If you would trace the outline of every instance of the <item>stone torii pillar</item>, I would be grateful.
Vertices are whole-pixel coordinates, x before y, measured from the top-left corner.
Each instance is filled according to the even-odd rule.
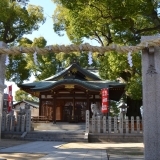
[[[143,94],[143,118],[144,134],[143,132],[144,140],[144,159],[147,160],[156,160],[160,159],[160,47],[158,46],[155,47],[149,46],[145,48],[144,48],[142,52],[142,74]],[[145,36],[140,40],[145,41],[150,41],[153,39],[160,38],[157,36]]]
[[[1,139],[1,130],[2,116],[3,101],[4,88],[5,90],[6,86],[5,84],[4,86],[5,72],[5,65],[6,55],[4,54],[0,54],[0,141]],[[3,42],[0,41],[0,48],[7,48],[7,45]]]

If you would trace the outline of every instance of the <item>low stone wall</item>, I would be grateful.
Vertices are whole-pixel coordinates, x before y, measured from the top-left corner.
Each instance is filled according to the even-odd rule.
[[[1,138],[4,139],[16,139],[21,140],[22,138],[21,137],[23,133],[21,132],[9,132],[5,131],[7,132],[2,132],[1,134]]]
[[[123,142],[130,143],[143,143],[143,135],[141,134],[136,135],[138,134],[94,134],[96,133],[92,134],[90,133],[88,136],[88,142],[115,142],[119,143],[117,142],[125,143]]]
[[[31,125],[31,112],[29,108],[25,108],[27,109],[21,110],[20,114],[16,117],[11,113],[12,114],[8,114],[5,112],[2,113],[2,118],[1,131],[4,132],[30,132],[32,128]]]

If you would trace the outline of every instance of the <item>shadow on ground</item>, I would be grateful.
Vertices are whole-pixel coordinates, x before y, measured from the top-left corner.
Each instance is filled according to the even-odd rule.
[[[31,153],[33,154],[27,153],[8,153],[10,154],[6,153],[0,153],[0,159],[3,159],[1,158],[8,160],[36,160],[40,158],[45,156],[45,154],[39,154]]]
[[[127,148],[129,147],[126,148],[122,147],[123,148],[119,147],[115,148],[117,147],[111,148],[113,147],[107,147],[106,150],[108,154],[113,155],[113,154],[116,155],[125,155],[136,156],[140,155],[143,156],[144,152],[143,154],[144,148],[140,147],[136,148],[138,147],[131,147]]]

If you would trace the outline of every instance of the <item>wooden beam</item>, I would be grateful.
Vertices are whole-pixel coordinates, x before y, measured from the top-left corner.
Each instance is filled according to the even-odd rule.
[[[39,102],[40,100],[39,107],[39,116],[43,115],[42,114],[42,104],[41,95],[39,95]]]
[[[89,96],[88,92],[86,92],[87,96],[87,108],[85,109],[89,110]]]
[[[74,118],[75,112],[74,114],[75,108],[75,93],[73,93],[73,114],[72,114]]]
[[[53,94],[53,111],[52,115],[53,119],[53,123],[56,123],[56,95],[55,97],[56,93],[55,91]]]

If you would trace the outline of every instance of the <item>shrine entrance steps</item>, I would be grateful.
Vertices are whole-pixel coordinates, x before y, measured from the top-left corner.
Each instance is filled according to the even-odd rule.
[[[26,135],[23,139],[23,140],[36,141],[57,141],[61,142],[59,141],[66,142],[88,142],[88,139],[85,139],[84,136],[85,133],[81,133],[65,132],[61,132],[43,131],[45,132],[39,131],[33,131],[35,132],[30,132],[26,134]]]
[[[73,142],[88,142],[88,136],[85,136],[85,123],[75,123],[59,122],[55,123],[57,124],[49,123],[32,123],[32,131],[30,132],[3,132],[2,134],[2,138],[12,139],[16,139],[32,141],[54,141]]]
[[[84,133],[85,131],[85,123],[74,123],[62,122],[58,122],[55,124],[54,124],[50,122],[51,123],[32,123],[32,127],[34,128],[34,131],[45,131],[60,132],[69,132]]]
[[[23,139],[25,140],[36,141],[34,140],[43,141],[55,141],[72,142],[88,142],[88,138],[89,137],[85,138],[85,123],[69,123],[57,122],[56,124],[50,123],[33,123],[32,126],[34,129],[34,131],[29,132],[25,135]]]

